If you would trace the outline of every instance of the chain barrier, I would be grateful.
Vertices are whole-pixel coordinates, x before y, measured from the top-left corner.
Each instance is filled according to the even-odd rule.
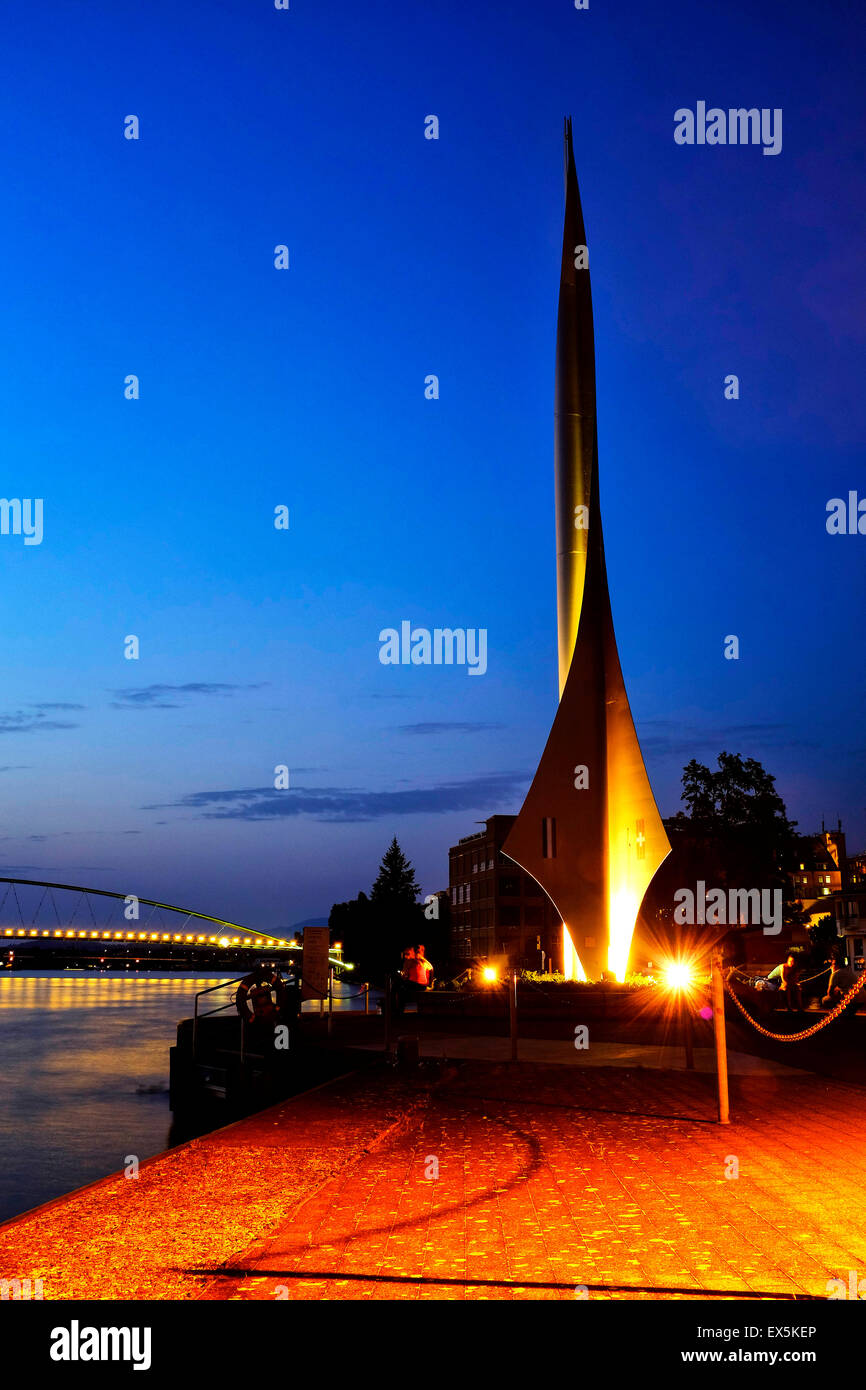
[[[733,967],[731,973],[737,975],[742,983],[750,984],[754,976],[751,976],[740,967]],[[814,975],[798,981],[800,985],[810,983],[824,975],[829,974],[833,967],[827,966],[821,971]]]
[[[750,1015],[734,992],[729,982],[730,976],[738,972],[734,967],[724,979],[724,987],[741,1013],[755,1029],[770,1039],[785,1042],[802,1041],[824,1028],[842,1014],[850,1002],[866,984],[866,970],[862,973],[858,981],[826,1016],[809,1028],[795,1034],[783,1034],[775,1033],[765,1028]],[[556,998],[534,981],[521,980],[520,984],[531,989],[535,993],[561,1006],[577,1007],[581,1001],[576,999]],[[806,984],[830,972],[828,968],[798,983]],[[505,981],[497,981],[497,984],[509,983]]]
[[[810,977],[797,981],[798,985],[802,985],[808,983],[810,983],[824,975],[830,973],[832,967],[826,967],[825,969]]]
[[[856,984],[847,992],[839,1003],[822,1019],[811,1027],[795,1034],[782,1034],[774,1033],[765,1028],[749,1015],[744,1006],[734,992],[729,982],[731,971],[724,978],[724,987],[742,1014],[755,1029],[770,1039],[785,1042],[801,1041],[816,1033],[840,1016],[850,1002],[866,984],[866,970],[862,973]]]

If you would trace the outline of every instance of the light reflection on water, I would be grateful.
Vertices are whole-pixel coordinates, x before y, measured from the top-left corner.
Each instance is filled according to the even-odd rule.
[[[0,974],[0,1221],[122,1168],[132,1153],[144,1160],[168,1146],[171,1115],[168,1105],[169,1055],[179,1019],[192,1016],[195,993],[218,982],[220,976],[178,972],[167,975],[111,971],[6,972]],[[351,999],[357,989],[347,986],[337,1008],[363,1008],[363,1000]],[[228,1001],[229,990],[210,995],[201,1007],[207,1009]]]

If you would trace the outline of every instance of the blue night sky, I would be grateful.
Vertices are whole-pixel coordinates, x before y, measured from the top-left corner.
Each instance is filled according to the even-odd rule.
[[[414,861],[425,893],[447,884],[447,847],[495,811],[517,811],[549,731],[557,697],[552,453],[554,348],[563,205],[562,116],[571,112],[592,267],[598,380],[601,492],[614,618],[634,716],[662,814],[676,811],[683,763],[727,750],[762,759],[804,832],[841,815],[854,849],[866,842],[863,717],[865,536],[828,536],[826,501],[865,488],[864,408],[862,17],[859,6],[743,0],[725,5],[601,0],[421,5],[248,1],[6,7],[3,20],[0,402],[4,497],[45,499],[43,544],[3,535],[0,872],[67,880],[170,900],[264,928],[293,924],[369,887],[392,834]],[[488,671],[380,664],[379,630],[411,624],[488,630]],[[674,110],[698,103],[783,109],[783,148],[678,146]],[[290,767],[291,789],[273,791],[275,765]],[[723,659],[725,635],[740,636],[740,661]],[[740,400],[723,399],[726,374],[740,376]],[[440,376],[440,400],[424,399],[426,374]],[[139,115],[140,140],[123,139],[126,115]],[[288,244],[290,270],[274,269],[274,246]],[[123,398],[127,374],[140,376],[140,400]],[[440,140],[424,139],[426,115],[440,117]],[[290,530],[273,528],[278,504],[290,507]],[[124,659],[126,635],[140,637],[140,659]]]

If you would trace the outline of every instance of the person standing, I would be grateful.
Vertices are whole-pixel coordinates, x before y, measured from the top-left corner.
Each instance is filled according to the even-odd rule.
[[[399,974],[393,977],[392,984],[393,991],[392,996],[393,1013],[397,1016],[401,1016],[404,1011],[408,996],[411,991],[412,970],[414,965],[415,952],[413,946],[408,946],[403,949]]]
[[[260,1047],[263,1055],[273,1054],[275,1028],[280,1016],[274,995],[277,991],[276,984],[278,973],[274,967],[261,962],[243,979],[238,987],[235,998],[236,1007],[244,1026],[248,1029],[253,1048]]]
[[[414,956],[409,965],[409,979],[414,987],[413,992],[423,992],[428,988],[433,976],[433,965],[426,957],[424,944],[415,945]]]
[[[799,1012],[802,1008],[802,1001],[799,980],[800,973],[795,953],[790,952],[785,962],[776,967],[768,976],[770,980],[779,979],[781,990],[785,996],[788,1012]]]

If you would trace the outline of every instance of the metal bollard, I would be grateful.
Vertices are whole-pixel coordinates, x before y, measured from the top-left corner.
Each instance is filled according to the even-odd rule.
[[[726,1041],[724,985],[722,970],[722,957],[715,953],[712,960],[712,1001],[717,1072],[719,1124],[729,1124],[729,1104]]]
[[[392,1007],[392,990],[393,986],[391,977],[387,975],[386,979],[383,1003],[384,1008],[385,1032],[384,1049],[386,1053],[391,1053]]]

